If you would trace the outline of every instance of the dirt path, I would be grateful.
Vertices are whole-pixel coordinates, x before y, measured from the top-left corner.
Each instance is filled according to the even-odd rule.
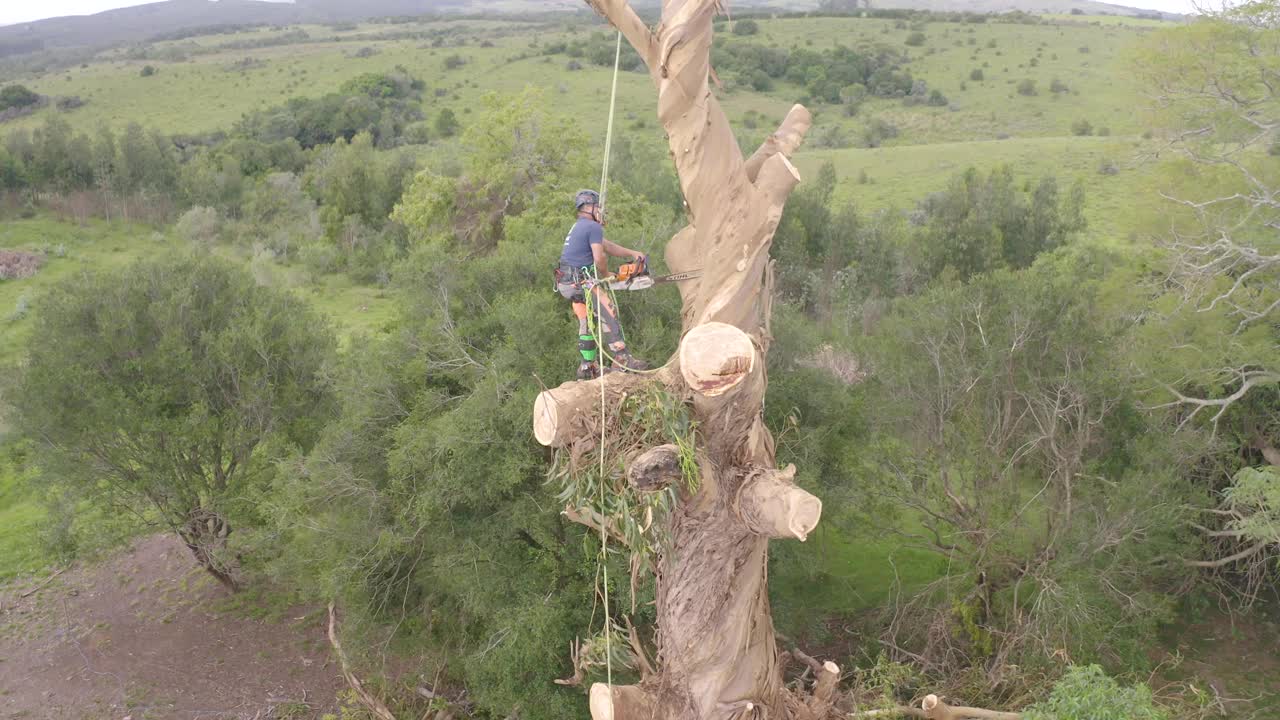
[[[99,565],[69,570],[29,597],[19,596],[37,585],[40,579],[0,586],[0,719],[154,719],[213,720],[287,718],[318,718],[325,712],[336,712],[335,695],[343,686],[324,633],[323,608],[291,608],[276,620],[256,619],[269,611],[239,597],[230,602],[228,593],[195,567],[186,548],[172,536],[158,535],[138,541],[134,547]]]

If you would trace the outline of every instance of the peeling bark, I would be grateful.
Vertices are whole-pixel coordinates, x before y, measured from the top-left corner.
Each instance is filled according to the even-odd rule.
[[[674,445],[666,444],[647,450],[630,463],[627,470],[628,483],[633,488],[642,492],[651,492],[659,490],[682,479],[683,472],[681,467],[679,449]]]

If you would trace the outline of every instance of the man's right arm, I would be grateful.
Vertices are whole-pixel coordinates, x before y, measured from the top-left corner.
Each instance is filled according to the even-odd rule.
[[[601,278],[606,277],[609,273],[607,256],[604,247],[604,242],[599,243],[592,243],[591,246],[597,277]]]

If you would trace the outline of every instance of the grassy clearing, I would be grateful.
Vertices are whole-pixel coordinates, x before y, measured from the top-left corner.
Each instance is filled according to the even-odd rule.
[[[850,201],[865,211],[889,208],[908,209],[925,195],[945,189],[951,177],[971,166],[983,169],[1009,164],[1017,177],[1032,180],[1051,174],[1057,176],[1063,192],[1077,179],[1085,184],[1087,195],[1086,215],[1090,224],[1086,236],[1112,241],[1128,240],[1159,200],[1150,190],[1155,170],[1142,159],[1148,143],[1132,138],[1078,138],[1039,138],[918,145],[868,149],[814,150],[799,153],[796,163],[803,174],[813,176],[824,162],[833,162],[838,169],[840,180],[836,194],[837,200]],[[1103,174],[1102,168],[1113,165],[1116,174]]]
[[[175,62],[111,58],[30,81],[40,93],[82,96],[89,104],[65,117],[78,129],[136,121],[167,132],[188,133],[226,129],[246,112],[271,106],[290,96],[316,96],[333,90],[358,73],[403,67],[428,85],[424,107],[429,112],[448,106],[464,116],[484,91],[515,92],[532,85],[547,90],[559,111],[577,118],[594,134],[602,134],[609,75],[603,67],[566,71],[566,57],[537,55],[537,44],[576,37],[583,32],[555,32],[542,25],[456,21],[388,26],[363,26],[340,34],[320,26],[304,26],[311,42],[254,49],[225,49]],[[818,50],[840,44],[858,47],[882,45],[911,52],[910,72],[946,93],[955,109],[903,108],[899,101],[879,100],[868,104],[859,118],[841,118],[837,108],[815,108],[824,122],[859,127],[870,117],[881,113],[903,125],[902,143],[914,143],[1069,134],[1070,123],[1081,116],[1120,135],[1141,132],[1132,109],[1135,89],[1123,71],[1124,51],[1148,29],[1141,24],[1093,25],[1041,25],[926,23],[920,26],[928,39],[922,47],[907,47],[904,41],[917,25],[898,27],[894,20],[852,18],[795,18],[766,21],[760,35],[742,38],[723,31],[717,41],[724,44],[751,43]],[[734,88],[734,78],[728,78],[723,100],[732,119],[751,109],[778,118],[804,90],[783,82],[767,95]],[[645,74],[624,73],[618,103],[623,115],[652,122],[652,88]],[[379,32],[447,30],[473,37],[465,46],[436,48],[421,40],[378,40]],[[191,43],[210,50],[243,39],[242,35],[210,36],[166,44]],[[1038,96],[1018,96],[1014,86],[1025,78],[1037,83]],[[443,58],[458,54],[468,63],[450,72],[444,69]],[[1054,94],[1048,88],[1055,77],[1069,84],[1070,92]],[[42,120],[40,115],[13,123],[11,127],[33,126]],[[149,63],[160,70],[153,76],[141,78],[140,69]],[[983,69],[984,81],[969,80],[971,69]],[[251,39],[266,39],[272,32],[247,33]],[[354,57],[364,47],[376,53],[368,57]]]
[[[0,224],[0,248],[43,252],[47,261],[35,277],[19,280],[0,281],[0,366],[18,361],[32,329],[40,295],[55,284],[82,272],[118,270],[138,258],[171,248],[175,245],[166,235],[144,226],[93,220],[84,226],[39,217],[30,219],[7,220]]]
[[[5,458],[0,455],[0,582],[15,576],[33,572],[48,565],[51,561],[39,539],[39,529],[45,517],[45,511],[35,499],[31,488],[27,486],[26,479],[18,474]]]
[[[1139,137],[1145,128],[1135,107],[1139,89],[1126,71],[1126,54],[1144,34],[1167,23],[1135,18],[1066,16],[1058,22],[1041,25],[929,23],[915,24],[872,18],[790,18],[762,21],[760,34],[744,38],[721,31],[718,43],[750,43],[819,50],[840,44],[858,47],[887,46],[910,53],[909,71],[948,96],[949,107],[906,106],[899,100],[875,99],[865,103],[856,116],[847,118],[840,107],[815,105],[815,128],[796,161],[809,172],[826,160],[834,162],[843,181],[840,193],[867,208],[909,207],[926,193],[941,189],[951,175],[970,166],[986,169],[1005,163],[1027,178],[1051,172],[1088,185],[1091,235],[1111,239],[1131,237],[1139,218],[1154,215],[1149,172],[1138,159],[1148,144]],[[339,32],[325,26],[303,26],[311,42],[254,49],[222,49],[178,62],[125,60],[120,52],[84,67],[36,79],[32,87],[43,93],[82,95],[90,104],[65,116],[78,129],[136,121],[174,134],[228,129],[245,113],[275,105],[287,97],[322,95],[360,73],[402,67],[426,82],[423,109],[429,119],[445,107],[453,109],[464,125],[485,92],[514,93],[534,86],[557,111],[575,119],[588,137],[602,138],[607,116],[610,69],[589,65],[578,71],[566,70],[566,56],[540,56],[538,46],[596,31],[517,22],[470,20],[360,26]],[[780,81],[768,94],[750,91],[729,74],[720,99],[746,145],[751,146],[804,94],[803,88]],[[622,73],[619,84],[617,134],[657,148],[666,145],[653,113],[653,87],[645,73]],[[318,305],[357,328],[378,328],[388,319],[374,310],[383,298],[375,291],[326,282],[324,288],[301,287]],[[852,146],[872,119],[887,120],[900,130],[899,136],[877,149],[823,148],[820,138],[834,134]],[[231,43],[266,39],[283,31],[262,29],[234,34],[207,36],[160,44],[215,49]],[[384,32],[451,32],[450,44],[466,36],[464,45],[435,48],[430,40],[382,40]],[[1072,124],[1085,119],[1107,138],[1073,136]],[[923,46],[906,46],[906,37],[917,29],[926,35]],[[453,71],[444,69],[444,57],[460,55],[466,63]],[[1019,95],[1016,84],[1027,79],[1035,83],[1035,95]],[[748,112],[764,117],[756,129],[744,126]],[[144,63],[161,70],[147,79],[139,74]],[[41,121],[39,115],[8,126],[31,126]],[[13,306],[0,290],[0,311]],[[354,57],[363,47],[373,49],[371,57]],[[1108,164],[1120,171],[1116,175],[1099,173]],[[598,154],[595,144],[584,143],[583,152]],[[1068,90],[1050,92],[1055,78]],[[979,82],[969,77],[976,69],[984,74]]]
[[[836,616],[846,617],[887,604],[898,593],[910,593],[945,575],[945,564],[939,556],[922,550],[904,547],[898,538],[870,539],[847,533],[835,522],[825,522],[804,546],[779,544],[774,549],[775,562],[771,563],[770,596],[780,627],[795,633],[810,630],[815,617]]]
[[[133,262],[162,252],[183,250],[186,246],[170,234],[142,225],[94,220],[82,226],[45,217],[9,220],[0,225],[0,248],[45,252],[46,263],[33,278],[0,282],[0,365],[16,363],[31,333],[40,295],[55,284],[82,272],[118,270]],[[354,333],[382,332],[393,322],[396,307],[392,293],[381,288],[357,285],[344,275],[330,275],[314,278],[298,267],[272,264],[268,280],[279,282],[304,297],[334,322],[342,339]],[[228,257],[247,260],[244,251],[228,248],[220,250]]]

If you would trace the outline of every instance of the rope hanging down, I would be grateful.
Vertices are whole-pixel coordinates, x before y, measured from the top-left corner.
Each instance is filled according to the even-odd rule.
[[[615,110],[622,38],[622,34],[620,30],[617,35],[612,84],[600,185],[600,198],[601,220],[604,214]],[[612,650],[611,646],[612,624],[609,603],[609,583],[608,576],[607,517],[602,516],[600,524],[605,630],[606,676],[607,683],[612,694]],[[602,512],[605,506],[605,470],[606,396],[605,389],[606,375],[601,371],[600,382],[600,426],[601,430],[599,471],[600,505]],[[596,322],[597,347],[604,349],[603,336]]]

